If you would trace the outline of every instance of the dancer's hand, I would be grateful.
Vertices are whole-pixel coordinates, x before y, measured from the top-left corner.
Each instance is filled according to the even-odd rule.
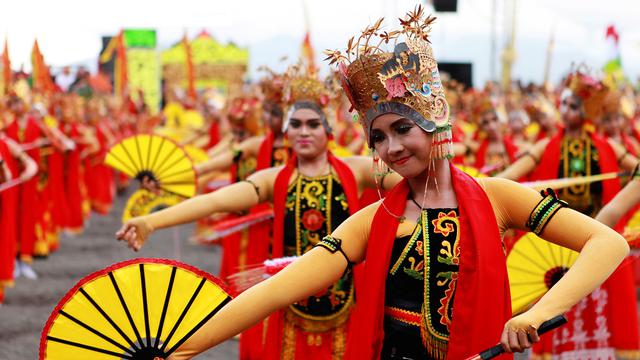
[[[501,344],[507,353],[517,352],[521,352],[530,347],[535,343],[539,341],[539,337],[537,330],[543,321],[544,320],[531,311],[528,311],[511,319],[505,324],[501,339]]]
[[[129,248],[130,248],[136,251],[140,250],[144,243],[152,232],[154,231],[153,227],[142,217],[138,217],[127,221],[115,235],[116,235],[117,240],[126,241]]]

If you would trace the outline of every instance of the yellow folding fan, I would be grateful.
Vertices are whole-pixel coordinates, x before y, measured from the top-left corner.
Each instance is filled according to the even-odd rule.
[[[507,258],[507,267],[511,291],[512,309],[513,313],[517,314],[526,310],[541,297],[554,285],[558,282],[576,260],[579,253],[546,241],[531,233],[527,233],[515,243]]]
[[[156,357],[166,358],[232,299],[219,280],[209,274],[191,266],[171,260],[161,259],[135,259],[113,265],[90,275],[79,281],[64,297],[56,307],[46,323],[41,336],[39,359],[55,360],[60,359],[69,360],[106,359],[152,360]]]
[[[158,194],[142,188],[135,191],[127,201],[122,216],[122,222],[124,223],[132,218],[145,215],[170,207],[179,203],[185,199],[184,197],[168,192],[160,190]]]
[[[196,192],[196,174],[193,166],[193,162],[185,150],[170,140],[161,136],[144,134],[129,137],[121,141],[112,147],[105,158],[105,163],[133,178],[141,180],[146,176],[156,181],[161,189],[185,197],[193,197]]]
[[[480,170],[475,168],[475,167],[463,165],[456,164],[456,167],[460,170],[473,177],[477,177],[479,178],[486,177],[488,176],[480,172]]]

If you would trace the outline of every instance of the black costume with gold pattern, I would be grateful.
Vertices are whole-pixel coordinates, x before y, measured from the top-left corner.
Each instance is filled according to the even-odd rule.
[[[342,187],[337,177],[330,175],[319,177],[308,177],[299,175],[295,181],[289,186],[286,205],[284,240],[284,256],[300,256],[312,249],[324,236],[330,235],[333,229],[349,217],[348,203]],[[289,310],[299,316],[308,320],[340,320],[348,315],[348,310],[353,301],[353,278],[351,273],[347,273],[328,289],[307,299],[289,306]]]
[[[275,147],[275,145],[272,149],[271,163],[271,167],[276,167],[285,165],[288,161],[289,157],[289,151],[287,147]]]
[[[381,359],[445,359],[453,310],[453,304],[458,275],[460,251],[459,247],[460,237],[457,209],[424,209],[422,214],[411,235],[398,237],[393,245],[389,271],[386,282],[384,331],[385,335]]]
[[[298,176],[288,189],[285,207],[284,230],[284,256],[300,256],[310,250],[336,227],[349,217],[349,208],[343,188],[337,176],[330,174],[326,176],[314,177]],[[325,290],[304,300],[290,305],[284,314],[285,318],[282,343],[282,360],[294,360],[302,355],[295,353],[298,336],[304,336],[308,345],[320,347],[330,346],[333,359],[342,359],[346,348],[347,321],[354,303],[354,286],[352,272],[346,272],[338,281]]]
[[[245,180],[252,174],[256,171],[257,167],[257,159],[254,157],[249,157],[244,159],[239,159],[237,162],[237,170],[236,175],[235,182],[239,182]]]
[[[596,175],[601,173],[599,162],[599,154],[589,135],[585,134],[579,138],[563,137],[561,144],[561,157],[558,172],[558,178]],[[575,185],[559,190],[559,198],[567,202],[571,208],[591,217],[594,217],[602,207],[602,194],[603,190],[601,182],[591,182],[593,183]]]

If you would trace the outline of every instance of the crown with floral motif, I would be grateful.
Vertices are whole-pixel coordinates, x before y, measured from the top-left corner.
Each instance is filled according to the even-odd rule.
[[[331,95],[326,87],[324,82],[318,78],[317,74],[308,72],[308,69],[300,64],[290,66],[284,74],[283,99],[285,106],[289,107],[295,103],[301,101],[309,101],[314,102],[323,107],[327,106],[331,98]]]
[[[576,70],[571,72],[566,80],[566,88],[570,90],[572,94],[581,99],[584,107],[584,114],[586,119],[594,121],[598,119],[603,114],[603,106],[608,90],[602,81],[598,79],[594,76],[589,74],[585,66],[581,66]]]
[[[327,109],[332,99],[336,95],[324,81],[320,80],[315,72],[310,72],[308,68],[300,63],[289,67],[284,74],[284,90],[283,95],[285,119],[283,126],[283,132],[288,128],[290,113],[296,110],[296,104],[302,102],[309,102],[315,104],[322,110],[321,119],[323,125],[328,134],[332,132],[332,127],[327,116]]]
[[[227,109],[227,118],[232,125],[244,129],[255,136],[260,133],[262,128],[260,118],[261,120],[261,112],[260,103],[257,98],[250,96],[244,96],[242,97],[237,97],[231,100]]]
[[[386,113],[395,113],[411,120],[427,132],[435,132],[434,140],[434,158],[450,158],[453,154],[449,116],[449,106],[445,98],[445,92],[428,37],[434,17],[425,16],[422,6],[418,6],[399,21],[401,29],[389,32],[381,30],[383,19],[378,20],[374,25],[367,27],[357,39],[353,37],[349,40],[345,53],[338,51],[325,51],[331,64],[337,63],[341,78],[341,85],[353,108],[357,110],[370,147],[374,146],[370,139],[371,124],[375,118]],[[387,52],[381,48],[393,40],[395,44],[393,52]],[[404,37],[404,42],[397,42],[400,37]]]
[[[285,80],[284,75],[276,72],[269,68],[265,66],[258,69],[264,71],[268,74],[259,80],[258,84],[262,93],[264,100],[273,104],[282,105],[283,98],[284,84]]]

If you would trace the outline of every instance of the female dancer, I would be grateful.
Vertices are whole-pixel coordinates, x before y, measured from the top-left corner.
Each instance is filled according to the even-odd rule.
[[[350,41],[346,56],[334,51],[329,57],[347,61],[357,50],[356,59],[347,66],[340,65],[344,90],[359,113],[369,144],[383,161],[405,178],[389,192],[384,200],[366,207],[348,219],[313,249],[272,278],[251,288],[226,305],[173,354],[170,359],[188,358],[228,338],[277,310],[317,292],[339,279],[352,264],[364,262],[364,284],[359,288],[355,322],[359,327],[352,335],[347,352],[355,359],[401,358],[418,359],[462,359],[494,344],[499,338],[507,351],[520,351],[531,346],[527,333],[537,342],[536,327],[546,320],[567,310],[604,280],[628,252],[628,245],[618,234],[592,219],[566,208],[551,194],[543,198],[533,191],[507,180],[491,178],[475,180],[452,167],[447,159],[452,155],[448,109],[427,35],[432,18],[425,18],[419,7],[403,20],[401,30],[389,33],[379,31],[382,21],[367,29],[358,41]],[[580,251],[579,258],[563,279],[528,311],[511,319],[508,281],[500,233],[510,227],[525,229],[526,225],[550,241]],[[118,235],[138,249],[160,217],[159,213],[154,218],[123,229]],[[404,34],[407,40],[396,45],[393,53],[384,52],[375,45]],[[208,206],[191,203],[188,212],[203,212],[223,202],[212,197]],[[272,191],[268,182],[254,182],[260,189],[252,197],[268,198]],[[189,219],[175,211],[173,223]],[[312,171],[306,167],[299,167],[300,171]]]
[[[350,215],[359,209],[358,198],[364,189],[377,187],[371,174],[372,162],[368,157],[337,158],[328,150],[331,128],[327,120],[324,105],[329,104],[324,84],[313,77],[292,70],[285,93],[289,107],[284,128],[294,154],[285,166],[262,170],[241,181],[209,194],[199,196],[160,212],[134,219],[124,225],[116,235],[137,250],[154,230],[192,221],[216,212],[234,212],[246,210],[260,203],[273,202],[275,216],[273,230],[272,257],[304,255],[325,236],[329,234]],[[265,355],[261,358],[272,359],[330,359],[343,357],[350,315],[354,304],[354,278],[351,272],[344,272],[331,282],[304,297],[300,297],[296,303],[270,317],[267,323]],[[398,174],[390,174],[379,181],[383,185],[393,185],[399,181]],[[323,279],[325,274],[317,274]]]

